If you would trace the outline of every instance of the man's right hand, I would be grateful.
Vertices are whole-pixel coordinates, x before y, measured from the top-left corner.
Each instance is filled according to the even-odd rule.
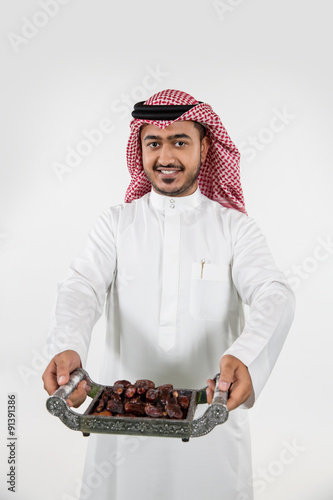
[[[44,389],[51,395],[61,386],[68,383],[70,373],[76,369],[82,367],[81,360],[79,354],[72,350],[67,350],[58,354],[51,360],[42,377],[44,384]],[[67,401],[68,405],[76,407],[80,406],[86,398],[86,381],[81,381],[76,390],[72,393]]]

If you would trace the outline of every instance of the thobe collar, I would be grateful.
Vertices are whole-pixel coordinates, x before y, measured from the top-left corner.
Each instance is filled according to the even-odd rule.
[[[202,196],[199,187],[195,192],[190,195],[181,197],[175,197],[167,196],[160,194],[156,192],[152,189],[150,193],[150,202],[153,207],[163,211],[167,213],[177,213],[186,210],[196,208],[200,204]]]

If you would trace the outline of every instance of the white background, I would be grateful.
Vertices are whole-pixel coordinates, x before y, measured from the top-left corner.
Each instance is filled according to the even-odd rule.
[[[243,154],[241,168],[247,210],[263,229],[278,264],[289,275],[297,297],[297,313],[292,329],[275,369],[252,413],[255,500],[333,500],[332,451],[333,446],[331,361],[332,353],[332,221],[332,40],[331,29],[332,7],[329,0],[225,0],[218,9],[212,0],[194,0],[159,2],[149,0],[120,2],[76,0],[43,1],[19,0],[1,5],[2,104],[0,214],[1,332],[2,337],[0,403],[0,497],[24,500],[74,500],[83,467],[87,439],[69,429],[46,411],[41,376],[47,363],[45,342],[57,283],[66,277],[67,267],[82,245],[94,220],[106,207],[122,202],[129,178],[126,168],[125,155],[131,104],[165,88],[181,89],[212,105]],[[17,494],[7,492],[6,404],[8,392],[17,394]],[[106,117],[113,122],[113,132],[103,134],[103,140],[60,176],[55,174],[55,162],[65,164],[68,148],[78,149],[86,131],[95,130]],[[98,381],[104,330],[104,317],[95,328],[87,368],[93,379]],[[159,76],[147,77],[154,70]],[[274,120],[278,113],[285,119]]]

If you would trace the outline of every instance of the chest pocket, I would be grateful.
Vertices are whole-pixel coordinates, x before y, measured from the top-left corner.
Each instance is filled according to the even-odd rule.
[[[231,266],[226,266],[203,263],[193,263],[190,290],[190,314],[196,319],[218,321],[223,319],[227,314],[229,306],[231,290]]]

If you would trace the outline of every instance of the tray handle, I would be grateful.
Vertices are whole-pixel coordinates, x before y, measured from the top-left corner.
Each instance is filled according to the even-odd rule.
[[[100,388],[101,386],[92,381],[86,371],[81,368],[77,368],[71,373],[67,384],[59,387],[54,394],[49,397],[46,402],[46,407],[51,414],[60,418],[65,425],[74,430],[80,430],[81,414],[74,412],[68,405],[66,401],[82,380],[85,380],[87,384],[86,389],[87,395],[93,398]]]
[[[212,405],[216,404],[220,405],[224,405],[227,406],[227,402],[229,393],[229,391],[221,391],[218,387],[219,380],[220,374],[217,374],[215,378],[214,379],[216,383],[215,390],[213,398]]]
[[[67,384],[59,387],[54,393],[53,396],[55,396],[65,400],[66,401],[72,393],[77,387],[82,380],[86,379],[86,377],[89,377],[87,373],[84,369],[80,368],[78,368],[73,371],[70,375],[69,380]]]
[[[228,391],[221,391],[218,387],[219,378],[220,374],[217,374],[215,378],[216,383],[215,390],[212,403],[205,412],[200,418],[194,420],[191,424],[191,437],[199,437],[208,434],[215,426],[223,423],[227,421],[229,413],[227,406]]]

